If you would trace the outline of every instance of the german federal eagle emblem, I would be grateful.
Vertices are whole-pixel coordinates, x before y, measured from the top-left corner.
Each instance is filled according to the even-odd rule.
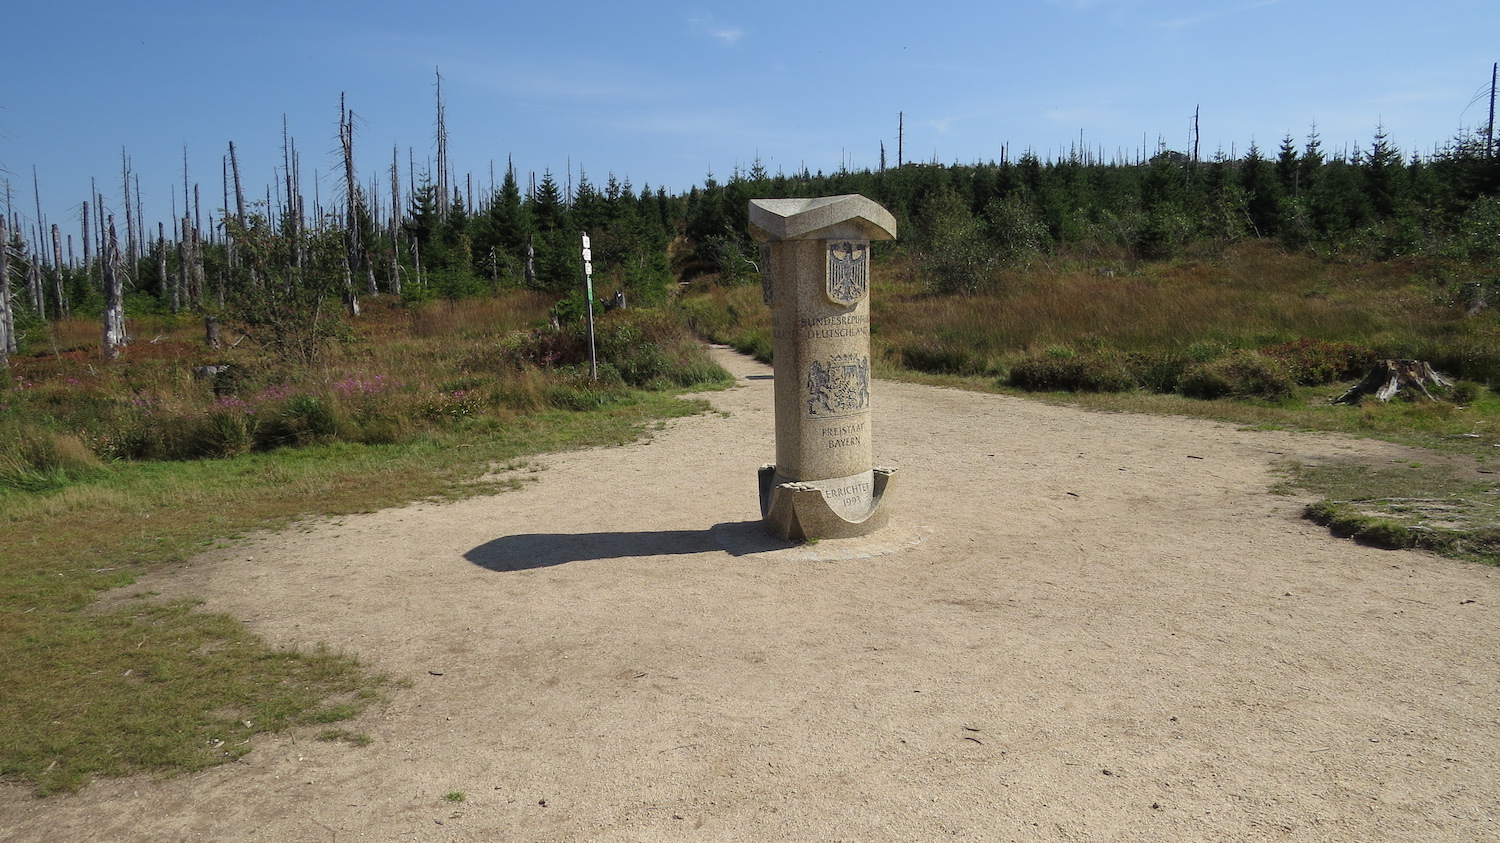
[[[845,306],[852,305],[865,297],[868,291],[870,245],[867,241],[835,241],[830,244],[826,288],[827,297],[835,303]]]

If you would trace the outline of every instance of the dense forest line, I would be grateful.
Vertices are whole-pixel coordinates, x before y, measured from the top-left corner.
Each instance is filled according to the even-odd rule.
[[[759,162],[676,195],[608,177],[603,186],[592,183],[581,166],[563,185],[549,172],[521,180],[513,166],[476,196],[473,176],[456,179],[445,159],[440,102],[437,167],[421,170],[395,152],[384,177],[362,182],[355,173],[353,112],[341,119],[343,189],[338,206],[308,205],[300,191],[299,154],[288,138],[277,182],[259,199],[246,200],[232,143],[223,161],[222,208],[204,218],[200,188],[184,193],[182,218],[151,231],[141,220],[138,180],[119,220],[97,195],[80,205],[82,259],[56,224],[26,224],[12,205],[3,224],[0,354],[19,352],[45,321],[76,314],[107,317],[106,354],[127,341],[123,315],[194,311],[229,322],[260,344],[310,354],[338,307],[357,316],[361,297],[391,295],[408,300],[460,298],[516,287],[574,299],[582,276],[578,235],[591,234],[598,291],[623,293],[633,303],[658,303],[674,281],[713,273],[727,281],[747,279],[756,269],[756,252],[745,231],[748,199],[863,193],[890,209],[903,226],[897,248],[915,256],[934,292],[974,293],[998,282],[1003,270],[1066,255],[1123,264],[1172,258],[1248,239],[1273,241],[1288,249],[1377,259],[1419,255],[1448,260],[1466,283],[1489,283],[1500,251],[1500,159],[1485,136],[1462,136],[1427,156],[1406,156],[1378,129],[1369,147],[1328,155],[1315,131],[1302,142],[1286,136],[1273,156],[1252,145],[1238,158],[1219,154],[1205,161],[1164,147],[1133,161],[1104,162],[1085,149],[1046,162],[1033,154],[970,165],[912,164],[883,169],[771,175]],[[127,158],[122,177],[126,197],[133,186]]]

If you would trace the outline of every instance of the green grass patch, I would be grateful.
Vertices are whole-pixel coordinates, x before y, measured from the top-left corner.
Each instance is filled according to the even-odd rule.
[[[1497,526],[1497,512],[1500,508],[1500,485],[1488,471],[1434,454],[1436,462],[1411,461],[1374,466],[1360,461],[1341,461],[1320,465],[1293,465],[1284,467],[1290,484],[1324,497],[1306,508],[1305,517],[1328,528],[1334,535],[1389,549],[1417,548],[1489,564],[1500,564],[1500,530]]]
[[[188,558],[226,536],[282,526],[305,517],[370,511],[419,499],[455,499],[504,489],[505,481],[477,481],[490,468],[532,453],[631,441],[653,420],[698,412],[705,406],[660,393],[629,393],[629,400],[584,412],[551,411],[521,418],[499,430],[437,435],[398,445],[331,444],[211,461],[121,463],[47,493],[0,492],[0,688],[0,776],[34,783],[38,794],[74,790],[95,775],[195,770],[245,753],[252,734],[303,724],[327,724],[352,718],[387,684],[343,655],[322,651],[279,651],[249,634],[231,617],[194,611],[187,603],[155,604],[146,597],[103,613],[90,608],[101,591],[126,585],[152,565]]]
[[[573,360],[524,360],[527,350],[565,348],[576,353],[575,329],[534,328],[544,303],[527,293],[493,299],[408,308],[380,303],[314,366],[292,366],[251,350],[206,351],[194,345],[192,321],[161,321],[161,340],[107,364],[97,354],[97,328],[75,320],[50,326],[56,337],[76,337],[77,351],[19,357],[0,393],[0,720],[0,778],[31,784],[39,795],[76,789],[93,776],[182,773],[247,753],[257,732],[345,723],[400,680],[371,675],[348,656],[319,649],[292,651],[269,646],[232,618],[150,595],[98,597],[149,570],[259,530],[280,528],[303,519],[369,511],[419,500],[447,500],[501,491],[517,481],[487,477],[531,454],[631,441],[659,419],[701,412],[706,406],[662,391],[728,380],[678,324],[655,313],[612,314],[601,330],[606,351],[596,383]],[[209,382],[191,377],[191,365],[228,361],[228,374]],[[322,739],[361,743],[357,732],[327,727]]]

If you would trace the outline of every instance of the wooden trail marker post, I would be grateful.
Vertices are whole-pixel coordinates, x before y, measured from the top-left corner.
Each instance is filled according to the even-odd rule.
[[[761,270],[765,299],[772,311],[775,382],[776,463],[759,469],[759,491],[764,530],[786,541],[863,536],[886,525],[890,509],[884,505],[895,469],[873,467],[870,404],[869,279],[870,241],[896,238],[896,221],[884,208],[860,194],[807,199],[758,199],[749,201],[750,234],[761,245]]]
[[[587,335],[589,348],[590,374],[591,380],[597,381],[597,363],[595,337],[592,276],[591,247],[589,235],[584,231],[581,236],[582,246],[582,256],[584,271],[584,288],[587,311]]]

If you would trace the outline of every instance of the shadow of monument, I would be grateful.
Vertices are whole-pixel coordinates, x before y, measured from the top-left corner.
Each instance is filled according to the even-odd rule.
[[[581,561],[695,554],[719,551],[738,556],[786,548],[792,545],[764,534],[758,521],[719,524],[709,530],[680,530],[672,531],[521,534],[501,537],[484,543],[464,553],[464,558],[477,566],[496,572],[511,572],[547,567]]]

